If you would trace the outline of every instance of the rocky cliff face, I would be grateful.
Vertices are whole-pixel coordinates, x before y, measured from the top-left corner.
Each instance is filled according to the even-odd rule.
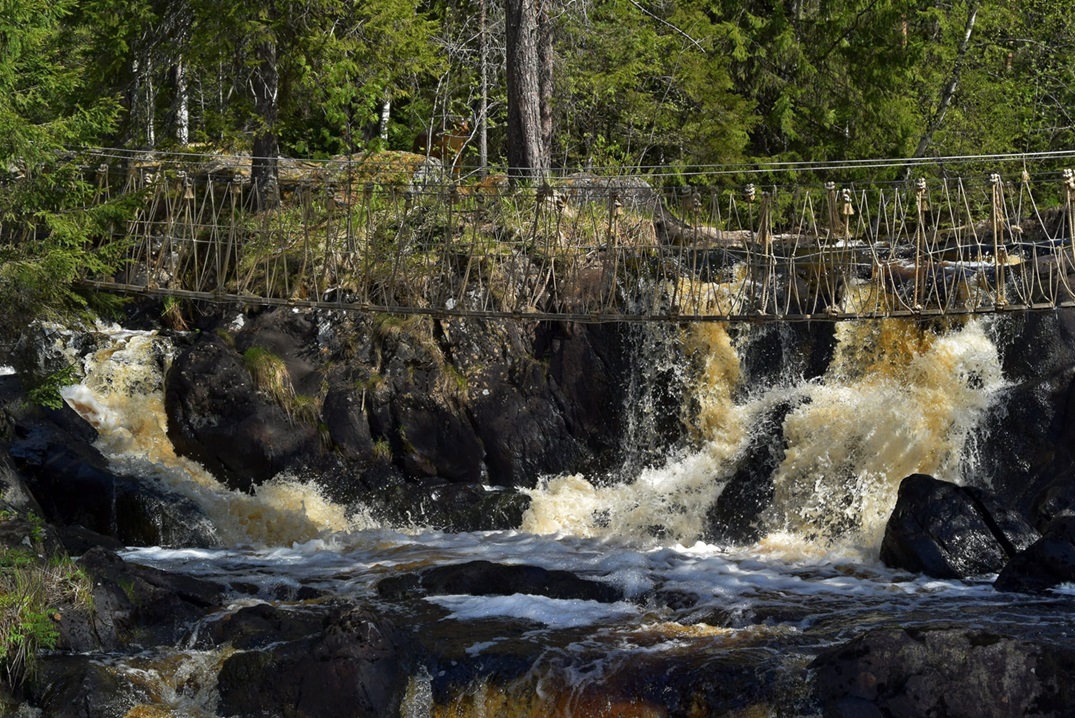
[[[247,490],[283,471],[316,473],[337,501],[363,500],[394,485],[486,484],[499,487],[531,487],[541,474],[599,469],[610,464],[621,435],[628,360],[623,329],[615,326],[566,326],[520,321],[494,323],[474,320],[362,315],[273,309],[235,320],[230,317],[208,325],[178,352],[165,384],[170,437],[179,452],[202,463],[234,488]],[[276,378],[256,380],[251,362],[259,358],[277,362]]]

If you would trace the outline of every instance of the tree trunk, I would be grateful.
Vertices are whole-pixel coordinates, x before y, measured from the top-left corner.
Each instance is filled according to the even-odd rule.
[[[513,179],[545,179],[549,165],[547,152],[543,142],[543,107],[544,89],[542,85],[543,59],[541,51],[542,35],[536,3],[545,0],[506,0],[506,25],[508,126],[507,146],[508,174]]]
[[[479,170],[481,177],[486,175],[488,164],[488,97],[489,85],[488,81],[489,67],[489,60],[487,26],[487,0],[480,0],[480,82],[479,135]]]
[[[182,146],[189,144],[189,92],[186,74],[186,68],[181,58],[175,65],[176,104],[175,119],[176,141]]]
[[[553,38],[553,28],[548,16],[548,10],[549,0],[538,0],[540,4],[538,18],[538,33],[539,76],[540,98],[542,157],[542,166],[545,170],[551,167],[553,117],[552,105],[554,53]]]
[[[256,113],[260,121],[260,125],[254,137],[252,151],[251,178],[256,195],[259,210],[275,208],[279,203],[278,180],[278,161],[279,149],[275,126],[278,114],[279,77],[277,63],[277,48],[274,38],[267,38],[257,44],[258,65],[252,79]]]
[[[379,136],[382,141],[387,141],[389,136],[389,123],[391,111],[391,96],[386,89],[380,113]]]
[[[913,155],[914,159],[924,157],[927,150],[931,144],[935,134],[941,125],[957,90],[979,9],[979,3],[975,2],[968,8],[968,16],[963,37],[958,49],[951,75],[946,83],[937,109],[924,134],[920,140]]]
[[[148,51],[140,48],[136,50],[132,64],[132,72],[134,79],[131,95],[131,134],[135,142],[143,147],[151,149],[155,146],[155,124],[154,120],[155,102],[155,94],[152,82],[152,61]]]

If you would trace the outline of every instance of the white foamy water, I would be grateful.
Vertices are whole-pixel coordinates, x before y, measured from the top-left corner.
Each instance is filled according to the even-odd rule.
[[[114,327],[99,327],[100,347],[79,359],[84,376],[82,383],[64,388],[61,393],[66,402],[98,431],[97,448],[109,459],[110,465],[118,473],[158,483],[202,506],[223,544],[252,543],[264,545],[285,545],[338,531],[360,528],[363,517],[349,517],[344,508],[326,499],[314,482],[283,475],[257,488],[255,496],[228,489],[196,462],[176,454],[168,436],[163,390],[164,378],[172,358],[171,342],[153,332],[124,331]]]
[[[899,479],[917,470],[960,482],[974,462],[973,432],[1003,382],[997,353],[983,322],[975,321],[938,335],[908,323],[841,324],[836,355],[826,375],[808,382],[792,375],[769,386],[744,387],[737,347],[722,325],[696,326],[682,340],[693,382],[692,444],[619,484],[580,475],[550,477],[531,493],[532,505],[520,530],[455,534],[374,526],[322,498],[314,485],[282,477],[249,496],[229,491],[199,465],[176,456],[167,439],[161,388],[172,350],[166,341],[149,333],[111,332],[83,361],[86,379],[63,393],[69,403],[99,429],[100,447],[118,471],[166,486],[198,502],[220,531],[221,548],[129,548],[126,559],[218,582],[240,596],[225,613],[260,602],[297,599],[306,592],[382,609],[405,625],[412,619],[377,594],[379,580],[423,568],[479,560],[563,570],[620,588],[625,600],[610,604],[535,596],[428,596],[414,621],[459,622],[466,656],[479,660],[520,642],[531,646],[535,665],[510,689],[477,683],[452,715],[500,715],[505,702],[531,706],[528,715],[592,715],[610,709],[602,681],[654,656],[695,663],[744,649],[760,674],[878,626],[972,625],[1028,635],[1074,636],[1068,588],[1041,598],[996,593],[988,580],[940,581],[889,570],[876,563],[877,535],[894,501]],[[766,536],[755,545],[735,548],[699,542],[705,516],[762,420],[784,405],[790,407],[780,428],[788,447],[775,476],[776,497]],[[115,659],[131,678],[176,715],[216,715],[215,672],[228,653],[186,648]],[[433,677],[417,670],[402,715],[434,716]],[[500,635],[471,636],[470,626],[505,625]]]
[[[823,555],[830,550],[872,561],[901,479],[917,471],[959,482],[975,461],[969,439],[1003,382],[998,354],[981,320],[975,320],[941,335],[909,322],[848,322],[837,326],[837,350],[826,375],[808,383],[794,377],[767,387],[739,387],[742,373],[735,344],[723,324],[699,324],[686,329],[682,341],[694,383],[694,412],[689,418],[693,445],[667,457],[663,464],[640,469],[631,481],[608,484],[577,475],[546,478],[536,490],[520,530],[536,534],[626,538],[651,544],[693,543],[703,535],[705,518],[753,434],[777,406],[791,405],[781,428],[787,451],[774,476],[775,502],[767,517],[772,535],[760,543],[759,550],[792,555]],[[258,488],[255,496],[229,491],[199,465],[176,455],[167,436],[162,381],[173,354],[169,341],[154,334],[109,328],[100,332],[99,347],[81,359],[85,380],[62,391],[67,402],[99,430],[98,446],[119,472],[163,484],[201,504],[225,543],[286,545],[370,526],[367,517],[347,515],[343,508],[325,499],[314,483],[283,476]]]
[[[225,586],[257,587],[257,596],[236,601],[231,610],[310,589],[393,616],[406,630],[447,632],[470,660],[496,662],[498,654],[522,651],[534,664],[510,684],[479,680],[447,699],[433,700],[431,675],[419,668],[413,677],[401,715],[423,718],[440,715],[479,716],[588,716],[607,708],[608,682],[632,681],[647,660],[674,670],[713,661],[719,672],[722,661],[749,662],[760,676],[787,669],[791,676],[801,669],[803,658],[876,627],[958,625],[1028,636],[1075,637],[1069,595],[1029,597],[995,592],[989,581],[943,581],[821,556],[788,557],[702,544],[645,547],[623,539],[536,535],[517,531],[452,534],[429,532],[407,535],[381,529],[340,534],[294,546],[266,549],[167,550],[156,548],[131,549],[124,554],[127,560],[216,581]],[[424,568],[476,560],[558,569],[621,588],[626,600],[610,604],[530,595],[496,596],[448,595],[411,598],[438,607],[443,615],[404,615],[398,603],[383,605],[376,589],[381,579]],[[190,686],[174,703],[183,715],[212,715],[212,705],[199,697],[212,693],[216,675],[208,670],[193,701]],[[180,656],[202,665],[212,663],[213,656],[185,650]],[[775,715],[814,715],[776,709]]]
[[[976,461],[970,439],[1004,382],[998,352],[980,319],[940,335],[911,322],[894,320],[881,322],[848,322],[837,325],[837,352],[827,373],[816,381],[791,380],[771,387],[747,388],[745,399],[733,400],[740,375],[739,359],[723,324],[689,327],[686,343],[697,364],[695,397],[699,408],[693,419],[695,447],[658,468],[643,470],[633,482],[608,486],[595,484],[580,476],[548,478],[535,492],[522,528],[538,533],[595,536],[620,534],[691,543],[702,535],[705,512],[714,503],[754,429],[773,408],[786,402],[794,407],[782,422],[786,453],[775,475],[775,502],[767,517],[773,536],[761,546],[798,553],[838,552],[871,561],[875,556],[901,480],[916,471],[960,483]]]
[[[815,539],[841,540],[867,554],[877,550],[901,480],[912,473],[924,473],[961,484],[976,464],[972,446],[967,444],[998,392],[1005,386],[998,351],[979,320],[970,321],[960,329],[937,335],[910,322],[893,321],[839,324],[837,354],[823,381],[802,387],[806,400],[786,417],[783,431],[789,447],[775,477],[777,518],[784,529]]]

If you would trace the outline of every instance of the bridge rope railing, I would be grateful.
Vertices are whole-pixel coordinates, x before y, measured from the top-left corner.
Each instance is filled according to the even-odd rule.
[[[370,161],[282,162],[271,206],[250,179],[248,157],[86,154],[96,203],[138,197],[137,215],[97,242],[125,244],[128,258],[116,276],[86,276],[86,283],[100,288],[218,302],[321,307],[371,312],[583,321],[748,321],[947,316],[1075,306],[1075,178],[1070,171],[920,178],[913,181],[720,185],[660,188],[637,176],[575,173],[538,186],[514,187],[497,175],[462,183],[427,159],[404,152]]]

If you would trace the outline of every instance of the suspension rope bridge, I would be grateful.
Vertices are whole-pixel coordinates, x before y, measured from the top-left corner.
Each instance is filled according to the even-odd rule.
[[[321,161],[279,160],[278,179],[268,188],[251,181],[249,156],[86,151],[84,161],[95,188],[92,203],[137,200],[135,218],[115,225],[99,245],[122,242],[128,255],[122,272],[111,276],[86,276],[84,284],[106,290],[247,305],[278,305],[386,313],[589,322],[632,321],[774,321],[950,316],[1075,307],[1075,173],[1061,168],[1075,153],[918,160],[869,160],[832,165],[799,163],[713,168],[677,174],[695,186],[662,188],[660,171],[630,175],[597,172],[563,173],[538,186],[514,186],[494,175],[462,181],[434,160],[405,152]],[[860,176],[877,169],[904,169],[912,179],[776,182],[772,178],[791,174]],[[1015,169],[1007,172],[972,172],[985,164]]]

